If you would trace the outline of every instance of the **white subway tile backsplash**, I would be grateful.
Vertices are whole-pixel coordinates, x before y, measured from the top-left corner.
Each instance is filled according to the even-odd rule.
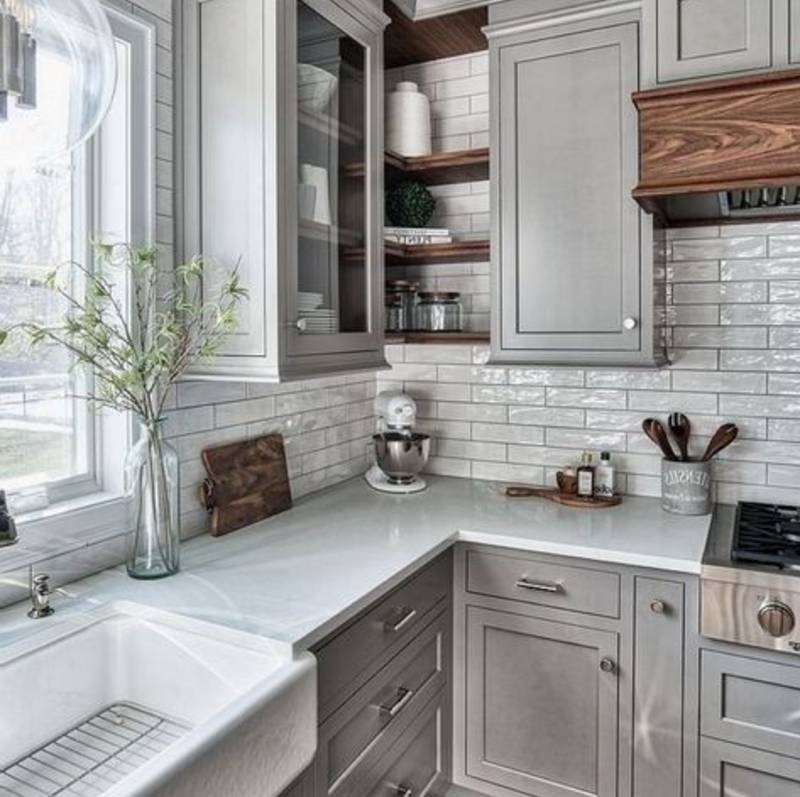
[[[769,238],[769,257],[788,257],[800,255],[800,235],[771,235]]]
[[[772,394],[785,394],[800,395],[800,374],[769,374],[768,392]]]
[[[546,405],[551,406],[595,408],[624,409],[626,405],[626,392],[621,390],[596,389],[546,388]]]
[[[583,448],[595,450],[604,450],[620,452],[625,451],[627,447],[627,438],[625,432],[604,432],[589,430],[584,431],[560,428],[547,428],[546,433],[546,442],[548,446],[567,448]]]
[[[767,253],[767,238],[759,236],[744,236],[746,237],[674,240],[672,244],[672,261],[689,261],[728,258],[752,258],[765,257]]]
[[[250,423],[275,415],[276,401],[275,397],[265,397],[221,404],[216,406],[214,410],[215,418],[215,424],[218,428]],[[295,410],[288,410],[280,414],[288,414]]]
[[[508,420],[512,424],[565,427],[580,427],[584,425],[585,411],[577,409],[530,407],[526,406],[522,407],[508,406]]]
[[[773,349],[796,349],[800,348],[800,328],[783,327],[769,329],[769,346]],[[792,357],[788,352],[785,356]]]
[[[772,350],[766,351],[750,350],[728,351],[720,352],[720,368],[724,370],[738,371],[745,370],[755,370],[780,372],[787,371],[800,371],[800,351],[782,351],[777,346]],[[800,338],[798,338],[798,348],[800,348]],[[771,330],[776,333],[781,330]]]
[[[537,387],[482,385],[473,385],[472,390],[472,400],[477,402],[511,404],[523,404],[529,406],[545,405],[545,389]]]
[[[520,482],[532,485],[543,485],[545,481],[544,468],[539,466],[505,463],[501,463],[478,461],[472,461],[471,466],[471,478],[477,479],[506,482]]]
[[[757,396],[731,395],[723,394],[719,396],[720,414],[748,415],[775,418],[800,418],[800,396]]]
[[[699,347],[719,349],[732,348],[767,348],[767,329],[762,327],[706,327],[700,328],[687,326],[673,328],[673,341],[675,346],[688,348]]]
[[[767,421],[768,427],[768,436],[770,440],[786,441],[791,442],[800,442],[800,420],[770,419]]]
[[[688,391],[724,393],[766,393],[766,375],[762,373],[728,372],[674,371],[673,376],[673,388],[678,391]]]
[[[748,304],[726,305],[721,307],[720,323],[724,325],[800,325],[800,305],[772,303],[774,304]]]
[[[667,265],[667,279],[671,282],[676,283],[693,282],[713,282],[719,280],[720,274],[720,269],[719,262],[715,260],[707,261],[690,261],[672,262]]]
[[[722,280],[763,280],[800,278],[800,259],[770,260],[757,259],[759,260],[723,260],[720,265],[720,276]]]
[[[462,459],[494,461],[504,462],[506,458],[506,444],[486,441],[468,441],[448,439],[442,439],[436,443],[436,452],[438,456]]]
[[[471,435],[473,440],[495,442],[540,445],[544,444],[544,431],[541,427],[509,424],[473,423],[471,427]]]
[[[556,368],[520,368],[516,367],[509,369],[508,380],[510,385],[527,385],[550,386],[580,387],[584,386],[584,372],[578,369]]]
[[[800,280],[792,281],[785,281],[777,280],[769,283],[769,301],[780,303],[800,303]]]
[[[600,370],[590,370],[586,372],[586,387],[619,388],[649,390],[670,390],[670,372],[665,370],[651,370],[641,369],[633,370],[604,369]]]
[[[678,304],[698,304],[713,303],[717,304],[747,302],[766,302],[768,297],[767,282],[763,281],[757,282],[742,282],[674,283],[673,288],[673,303]]]

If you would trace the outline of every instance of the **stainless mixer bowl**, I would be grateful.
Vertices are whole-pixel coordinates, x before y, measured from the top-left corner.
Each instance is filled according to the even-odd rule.
[[[393,484],[408,484],[422,470],[428,461],[430,448],[430,435],[415,433],[407,434],[399,432],[386,432],[373,435],[377,464]]]

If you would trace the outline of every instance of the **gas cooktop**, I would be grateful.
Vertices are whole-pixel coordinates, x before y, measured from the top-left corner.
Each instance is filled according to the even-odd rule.
[[[731,558],[736,561],[769,564],[788,569],[800,569],[800,507],[748,502],[740,502],[737,508],[731,552]]]

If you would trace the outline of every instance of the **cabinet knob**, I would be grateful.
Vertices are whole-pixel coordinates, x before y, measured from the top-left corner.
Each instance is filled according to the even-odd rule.
[[[636,318],[632,317],[626,317],[623,321],[623,326],[625,330],[632,330],[636,328],[638,323]]]
[[[616,666],[613,660],[609,658],[603,658],[600,663],[600,668],[603,672],[610,673],[614,673],[616,670]]]
[[[307,321],[305,318],[301,318],[296,321],[296,328],[301,332],[305,332],[307,328]]]
[[[413,789],[402,784],[395,787],[397,797],[413,797]]]
[[[660,614],[664,614],[667,608],[665,602],[659,599],[656,599],[650,602],[650,609],[653,613]]]

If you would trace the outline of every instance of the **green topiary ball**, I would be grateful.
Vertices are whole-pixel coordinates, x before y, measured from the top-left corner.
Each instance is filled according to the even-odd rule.
[[[435,213],[436,201],[426,186],[418,182],[407,181],[399,183],[387,192],[386,213],[389,220],[394,226],[403,227],[426,227]]]

